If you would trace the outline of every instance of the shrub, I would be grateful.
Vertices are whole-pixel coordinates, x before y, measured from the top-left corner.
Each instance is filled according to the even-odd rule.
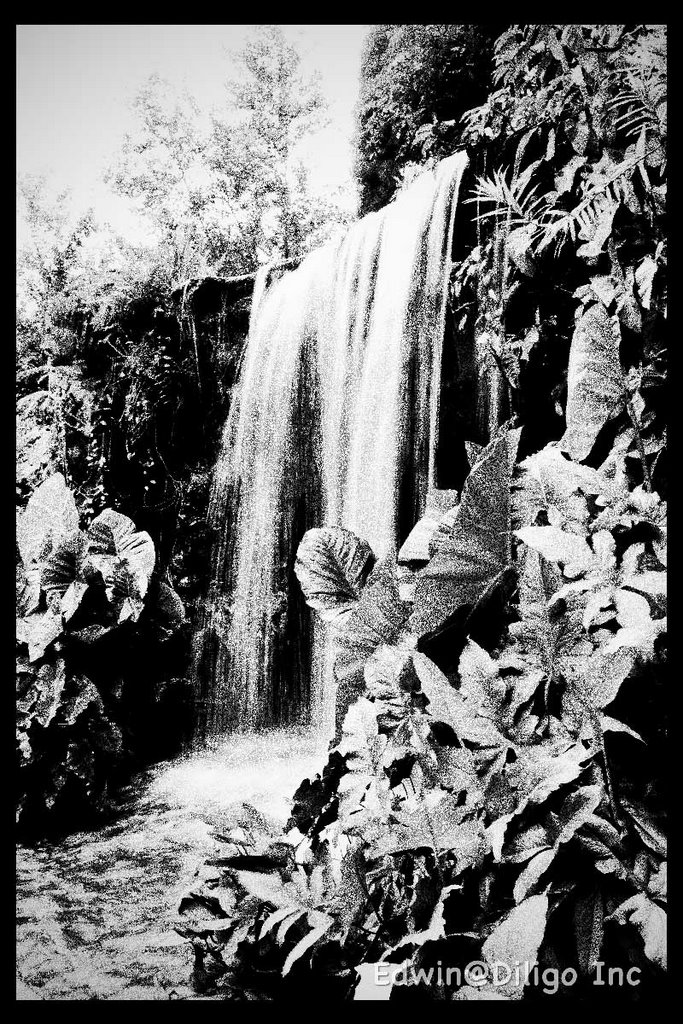
[[[107,508],[82,532],[75,501],[61,474],[53,474],[33,493],[18,522],[17,607],[17,748],[19,764],[18,821],[27,833],[63,826],[109,809],[112,787],[137,760],[145,756],[144,726],[158,680],[183,668],[163,651],[176,643],[184,628],[184,607],[170,586],[154,574],[155,550],[150,535],[136,531],[131,519]],[[171,745],[174,722],[166,723]]]
[[[578,993],[591,986],[597,961],[640,968],[641,993],[658,980],[665,962],[666,848],[660,780],[661,676],[666,550],[665,514],[660,497],[630,483],[623,453],[592,470],[549,446],[519,464],[511,477],[519,433],[503,429],[476,457],[458,504],[418,525],[397,558],[367,569],[367,546],[346,531],[318,531],[300,547],[298,572],[310,604],[329,622],[338,647],[335,668],[339,684],[355,680],[356,690],[323,774],[299,787],[285,835],[228,834],[213,876],[182,904],[184,913],[203,907],[203,921],[187,924],[200,966],[210,956],[213,982],[229,996],[246,991],[263,998],[284,996],[302,982],[343,998],[368,998],[377,965],[421,971],[442,963],[456,969],[476,960],[538,964],[538,979],[548,968],[573,969]],[[444,981],[419,986],[418,994],[432,998],[522,998],[526,981],[513,979],[501,987]],[[488,650],[481,646],[494,618],[498,632]],[[532,975],[526,994],[543,994]]]

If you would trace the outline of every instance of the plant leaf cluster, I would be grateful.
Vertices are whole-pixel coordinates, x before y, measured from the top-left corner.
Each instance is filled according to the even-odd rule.
[[[107,508],[82,532],[75,500],[61,473],[48,477],[32,495],[18,520],[17,609],[17,752],[19,767],[18,817],[21,828],[35,833],[47,825],[79,818],[110,807],[110,788],[131,756],[131,729],[123,695],[126,679],[115,674],[126,671],[124,650],[132,644],[132,654],[142,615],[146,614],[146,627],[163,645],[184,629],[185,613],[179,598],[168,584],[154,575],[156,549],[149,534],[137,531],[130,518]]]
[[[649,738],[636,731],[644,666],[661,659],[660,638],[665,631],[662,553],[666,526],[662,501],[651,492],[643,504],[629,483],[622,453],[619,473],[610,475],[573,461],[554,445],[514,465],[518,435],[504,428],[476,458],[457,507],[441,513],[427,562],[414,572],[413,600],[388,581],[407,578],[398,564],[381,563],[380,588],[372,573],[350,603],[350,580],[368,560],[368,546],[345,531],[328,528],[302,540],[299,573],[306,597],[346,638],[339,651],[363,661],[363,689],[347,711],[324,773],[301,784],[286,834],[230,836],[216,871],[184,906],[197,956],[220,964],[215,981],[227,993],[254,986],[276,998],[294,978],[350,998],[367,998],[376,964],[406,965],[418,972],[439,960],[454,967],[475,960],[573,966],[587,984],[598,960],[621,962],[625,943],[647,976],[656,979],[664,961],[666,851],[659,808],[648,811],[621,758],[645,757]],[[470,607],[499,582],[500,565],[517,578],[499,645],[489,651],[468,637],[454,672],[445,673],[425,651],[435,628],[448,630],[454,608]],[[423,620],[421,593],[449,578],[429,567],[462,543],[468,530],[470,559],[453,561],[452,584],[439,619]],[[428,998],[523,998],[524,982],[502,986],[432,985],[420,989]],[[206,916],[196,926],[189,918],[202,892],[230,910],[218,930]],[[474,576],[468,566],[486,564],[494,551],[496,569]],[[386,634],[357,629],[358,621],[385,624]],[[483,521],[502,528],[495,532],[480,529]],[[441,606],[442,590],[429,609]]]

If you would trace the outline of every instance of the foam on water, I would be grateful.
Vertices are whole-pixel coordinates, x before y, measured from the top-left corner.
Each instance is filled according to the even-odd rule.
[[[327,758],[327,746],[319,730],[283,728],[255,733],[236,734],[203,754],[194,754],[165,765],[155,773],[148,790],[150,798],[162,800],[170,806],[192,808],[192,812],[210,817],[214,811],[244,802],[253,804],[259,811],[284,824],[291,810],[291,797],[302,780],[321,772]]]

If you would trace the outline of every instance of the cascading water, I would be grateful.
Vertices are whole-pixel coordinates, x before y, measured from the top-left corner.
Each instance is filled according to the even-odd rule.
[[[388,206],[356,223],[343,238],[310,254],[297,269],[275,277],[262,270],[255,285],[249,333],[240,379],[227,422],[214,480],[209,516],[218,537],[203,627],[197,637],[195,671],[205,740],[225,731],[315,720],[322,714],[325,649],[292,573],[297,546],[307,528],[342,524],[366,539],[380,558],[399,544],[423,510],[428,487],[434,483],[442,341],[454,217],[466,155],[457,153],[420,177]]]

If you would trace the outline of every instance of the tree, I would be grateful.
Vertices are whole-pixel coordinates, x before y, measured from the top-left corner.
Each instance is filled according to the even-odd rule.
[[[123,150],[106,177],[116,191],[138,203],[158,238],[170,281],[175,285],[189,277],[209,274],[230,275],[252,271],[258,263],[302,254],[311,244],[320,241],[323,222],[341,220],[334,203],[314,197],[309,188],[307,171],[297,155],[297,145],[321,124],[324,103],[317,76],[306,78],[300,71],[300,56],[277,26],[260,26],[241,52],[234,55],[239,77],[226,82],[227,102],[222,109],[212,112],[208,128],[202,125],[200,108],[188,93],[178,97],[165,80],[152,75],[133,103],[138,125],[124,140]]]
[[[175,95],[169,83],[153,74],[132,102],[138,123],[135,131],[126,135],[121,153],[105,178],[117,193],[135,201],[147,216],[165,254],[171,280],[175,282],[207,270],[202,229],[203,219],[213,200],[213,194],[208,155],[209,136],[200,127],[198,103],[188,94]]]
[[[73,287],[73,272],[82,255],[82,248],[97,227],[91,210],[75,216],[69,212],[70,193],[65,189],[51,199],[44,176],[26,175],[19,179],[18,188],[19,206],[27,232],[27,239],[17,250],[17,335],[19,368],[24,370],[41,361],[46,352],[53,358],[69,347],[83,321],[81,305]]]
[[[360,97],[356,112],[356,173],[361,189],[361,214],[377,209],[391,199],[398,185],[401,170],[409,161],[423,161],[425,156],[445,154],[452,151],[459,137],[458,120],[465,110],[483,101],[490,85],[493,66],[493,43],[503,26],[484,25],[378,25],[367,37],[362,58]]]
[[[235,139],[241,142],[240,158],[243,184],[258,215],[257,234],[261,234],[261,253],[269,257],[280,256],[285,259],[301,254],[308,237],[320,224],[328,209],[320,210],[309,191],[307,171],[296,153],[297,145],[309,134],[322,126],[325,106],[317,73],[307,79],[302,73],[300,56],[278,26],[260,26],[236,59],[242,76],[226,83],[232,116],[229,122],[214,120],[215,168],[228,173],[235,170]]]

